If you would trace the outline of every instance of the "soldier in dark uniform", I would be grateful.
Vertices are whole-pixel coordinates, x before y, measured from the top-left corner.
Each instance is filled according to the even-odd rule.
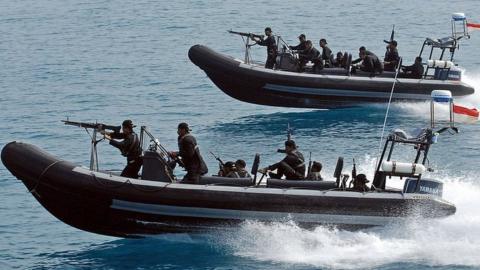
[[[251,178],[251,177],[250,173],[246,170],[246,162],[244,160],[240,159],[236,161],[235,164],[237,172],[240,178]]]
[[[138,173],[143,163],[141,156],[142,153],[140,145],[140,141],[137,135],[133,130],[134,126],[131,120],[125,120],[122,124],[122,132],[120,133],[115,132],[107,133],[104,131],[101,132],[107,140],[109,140],[111,145],[117,148],[121,151],[122,155],[127,158],[127,163],[126,167],[122,170],[121,176],[133,178],[138,178]],[[113,139],[122,139],[122,141],[117,141]]]
[[[356,64],[361,62],[362,60],[362,58],[360,56],[363,52],[364,53],[367,55],[373,55],[377,56],[375,54],[370,51],[366,50],[367,49],[363,46],[362,46],[359,48],[359,58],[356,59],[352,61],[352,64]]]
[[[360,70],[371,73],[370,74],[370,76],[374,76],[378,73],[382,73],[383,71],[383,65],[382,63],[375,54],[373,54],[367,55],[365,51],[360,53],[360,58],[362,59],[362,63],[360,67]]]
[[[224,177],[235,178],[239,178],[239,176],[237,172],[237,169],[234,162],[230,161],[227,161],[223,166],[223,175]]]
[[[365,174],[358,174],[355,178],[353,184],[353,188],[355,191],[364,192],[368,191],[369,189],[367,185],[365,184],[369,182],[369,180],[367,179]]]
[[[346,60],[343,53],[341,52],[337,52],[336,58],[334,60],[333,66],[336,67],[341,68],[345,68],[346,66]]]
[[[300,70],[301,72],[304,68],[307,62],[311,61],[312,62],[316,65],[319,63],[319,59],[320,55],[319,51],[315,48],[313,46],[311,41],[307,39],[306,44],[306,49],[302,51],[299,52],[299,64]]]
[[[422,64],[422,58],[420,57],[416,57],[414,64],[410,66],[402,66],[403,73],[404,71],[403,77],[409,78],[413,78],[420,79],[422,78],[424,72],[424,68]]]
[[[310,180],[314,180],[319,181],[323,180],[321,173],[322,167],[323,167],[321,163],[316,161],[313,161],[313,162],[310,173],[308,174],[306,179]]]
[[[292,140],[287,140],[285,143],[285,147],[286,157],[281,161],[275,164],[269,166],[265,168],[258,170],[260,173],[264,173],[277,169],[277,173],[270,173],[270,177],[280,179],[285,175],[286,179],[295,180],[301,180],[305,178],[305,167],[303,154],[297,150],[296,143]]]
[[[276,60],[277,48],[276,42],[274,36],[272,35],[272,31],[270,27],[266,27],[268,28],[265,28],[265,36],[266,36],[263,40],[257,37],[251,36],[251,39],[256,42],[256,44],[267,47],[267,58],[265,66],[265,68],[273,69]]]
[[[182,181],[183,182],[198,183],[200,177],[208,172],[208,169],[200,153],[196,140],[194,136],[190,134],[190,130],[187,123],[181,123],[178,125],[177,134],[179,135],[178,142],[179,152],[169,152],[170,156],[175,159],[176,158],[181,157],[183,165],[187,172]]]
[[[300,34],[302,35],[298,36],[299,40],[300,43],[298,45],[294,46],[289,46],[290,49],[293,50],[301,51],[306,49],[306,38],[305,34]]]
[[[397,42],[394,40],[390,42],[389,43],[386,48],[386,51],[384,59],[384,70],[387,71],[395,71],[398,64],[400,60],[399,53],[398,55]]]
[[[324,38],[320,39],[319,44],[322,49],[321,59],[321,63],[322,67],[330,67],[332,66],[331,59],[332,52],[331,50],[327,45],[327,43],[326,39],[322,39]]]

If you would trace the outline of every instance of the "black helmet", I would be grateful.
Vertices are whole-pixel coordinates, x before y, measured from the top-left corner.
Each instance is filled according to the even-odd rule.
[[[370,181],[367,179],[365,174],[358,174],[355,179],[357,181],[361,183],[367,183]]]
[[[189,131],[191,131],[191,129],[190,129],[188,124],[184,122],[183,122],[178,125],[178,129],[183,129]]]
[[[320,162],[315,161],[314,160],[311,168],[312,170],[321,171],[323,166],[322,165]]]
[[[225,162],[224,167],[231,169],[235,167],[235,163],[231,161],[227,161],[229,162]]]
[[[246,167],[246,162],[244,160],[240,159],[238,159],[235,163],[236,166],[239,167]]]
[[[137,126],[133,125],[133,124],[132,120],[126,119],[128,120],[124,120],[122,123],[122,127],[124,127],[133,128]]]
[[[286,141],[285,142],[285,146],[287,146],[291,147],[296,148],[296,145],[294,141],[292,140],[288,140]]]

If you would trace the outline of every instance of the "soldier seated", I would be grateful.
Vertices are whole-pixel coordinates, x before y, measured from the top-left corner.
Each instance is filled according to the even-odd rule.
[[[395,71],[400,60],[400,59],[397,47],[397,42],[394,40],[390,42],[389,43],[386,48],[386,51],[384,59],[384,70],[387,71]]]
[[[251,178],[251,176],[247,170],[246,169],[246,162],[243,160],[242,159],[238,159],[235,163],[236,171],[240,178]]]
[[[413,65],[409,66],[402,66],[403,76],[403,77],[407,78],[411,78],[420,79],[422,78],[424,72],[424,68],[422,64],[422,58],[420,57],[416,57],[415,62]]]
[[[360,70],[365,72],[369,72],[370,76],[374,76],[377,74],[381,74],[383,71],[383,64],[378,58],[375,54],[370,54],[370,55],[365,52],[361,52],[360,55],[361,60],[362,58],[362,63],[360,66]]]
[[[333,62],[333,66],[336,67],[341,68],[345,68],[346,66],[347,59],[346,58],[342,52],[337,52],[336,57]]]
[[[353,181],[353,189],[356,191],[365,192],[369,190],[368,186],[365,184],[369,182],[369,180],[367,179],[365,174],[358,174]]]
[[[313,47],[312,43],[310,40],[306,40],[306,49],[302,51],[299,52],[299,68],[301,72],[305,69],[305,65],[310,61],[310,62],[314,63],[314,67],[318,64],[320,63],[320,53],[317,49]]]
[[[221,176],[225,177],[238,178],[238,173],[237,175],[236,170],[235,163],[231,161],[225,162],[222,169],[222,174]]]
[[[257,170],[261,173],[265,173],[269,171],[277,170],[277,173],[269,173],[270,177],[280,179],[284,176],[288,179],[293,180],[301,180],[305,178],[305,167],[303,154],[297,150],[296,143],[292,140],[287,140],[285,143],[285,150],[286,156],[283,160],[279,162],[264,168]]]
[[[311,170],[307,177],[307,180],[315,180],[319,181],[323,180],[320,173],[322,169],[322,165],[320,162],[314,161],[312,165]]]
[[[320,66],[317,67],[320,68],[327,67],[327,68],[332,66],[331,59],[332,52],[330,48],[328,47],[326,39],[322,38],[321,40],[320,38],[319,44],[322,49],[322,52],[320,58]]]

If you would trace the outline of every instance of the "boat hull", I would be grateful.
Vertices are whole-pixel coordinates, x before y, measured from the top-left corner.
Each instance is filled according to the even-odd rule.
[[[198,232],[219,229],[228,229],[247,220],[256,220],[264,222],[275,222],[292,221],[304,227],[309,227],[324,224],[359,227],[383,225],[416,216],[431,218],[445,217],[455,213],[455,206],[438,197],[424,194],[407,194],[368,192],[364,193],[343,191],[284,189],[277,188],[182,184],[126,178],[90,170],[56,158],[33,145],[16,142],[5,145],[1,155],[4,164],[12,174],[22,181],[30,192],[49,212],[62,221],[79,229],[100,234],[124,237],[135,237],[153,234],[169,233]]]
[[[256,104],[286,107],[311,108],[330,108],[356,106],[363,103],[380,102],[388,102],[393,84],[396,79],[393,78],[311,74],[267,69],[257,66],[243,63],[243,61],[218,53],[205,46],[195,45],[189,49],[189,59],[205,72],[215,85],[228,95],[239,100]],[[474,93],[474,88],[460,81],[398,78],[395,85],[395,90],[392,97],[393,101],[425,101],[431,99],[431,91],[439,89],[450,90],[455,97],[469,95]]]

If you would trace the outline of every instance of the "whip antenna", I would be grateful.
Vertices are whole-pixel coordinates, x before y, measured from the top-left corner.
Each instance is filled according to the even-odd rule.
[[[384,135],[386,125],[388,117],[390,107],[393,95],[394,89],[396,84],[402,61],[402,58],[400,58],[396,70],[393,84],[391,90],[389,98],[389,102],[388,102],[383,124],[381,136],[379,145],[378,149],[378,153],[380,153],[382,148]],[[377,160],[378,162],[378,157]]]

